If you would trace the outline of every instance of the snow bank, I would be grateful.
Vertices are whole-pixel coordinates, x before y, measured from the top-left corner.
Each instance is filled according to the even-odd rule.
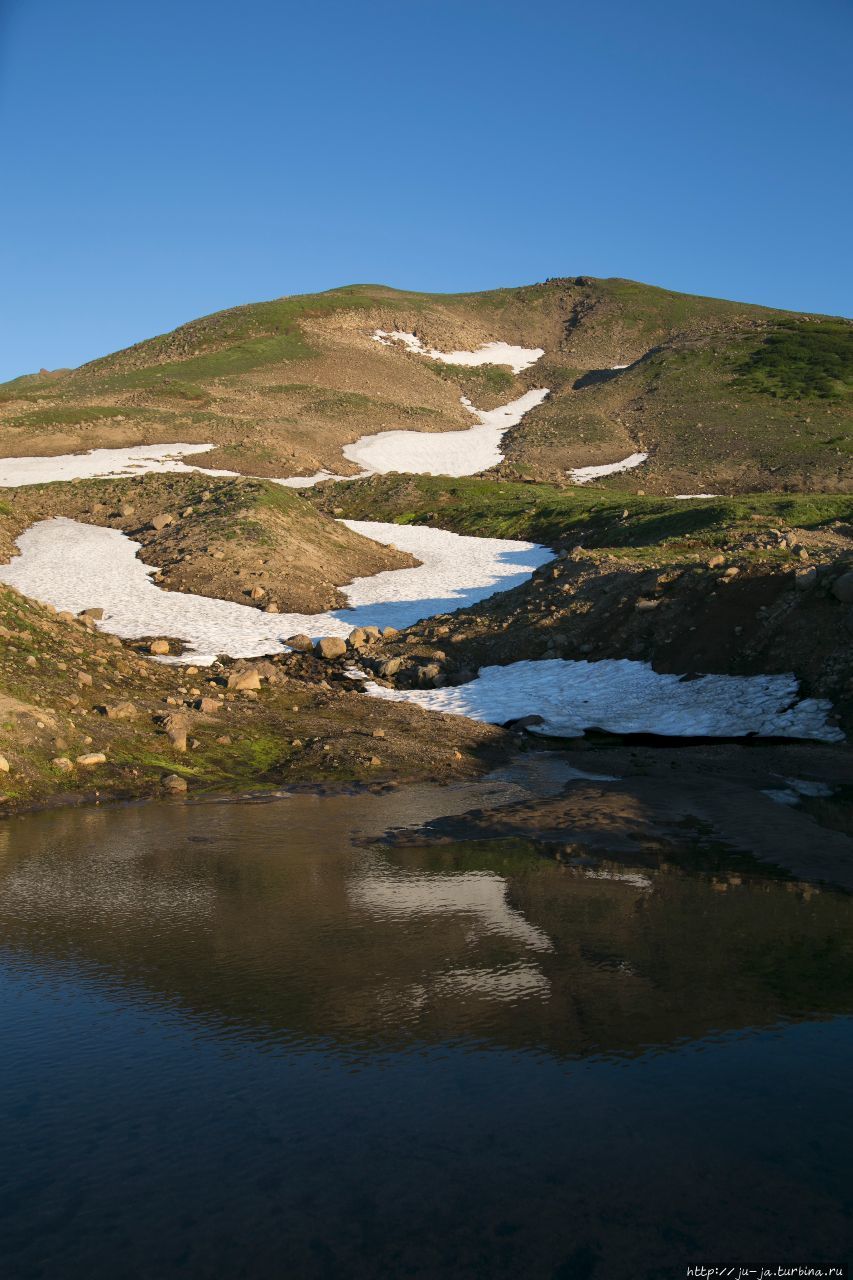
[[[362,474],[400,472],[458,477],[476,474],[498,464],[503,458],[500,445],[504,432],[520,422],[525,413],[543,402],[548,394],[548,389],[530,390],[514,401],[490,411],[477,410],[464,396],[461,403],[478,419],[479,425],[466,430],[435,433],[401,430],[389,431],[363,437],[358,441],[343,448],[344,457],[365,469]]]
[[[635,453],[620,461],[610,464],[571,469],[568,474],[572,482],[576,484],[585,484],[597,478],[608,475],[633,469],[646,461],[648,457],[648,453]]]
[[[214,448],[213,444],[168,443],[110,449],[106,448],[94,449],[84,453],[68,454],[46,457],[16,457],[0,459],[0,489],[26,485],[86,478],[110,478],[154,472],[175,472],[184,473],[200,471],[213,476],[236,476],[237,472],[204,468],[188,465],[183,461],[184,457],[207,452]]]
[[[371,522],[342,521],[350,529],[379,543],[392,544],[423,561],[419,566],[358,578],[343,589],[349,608],[318,614],[268,614],[247,605],[165,590],[150,581],[156,570],[136,558],[139,545],[120,531],[89,525],[61,517],[36,523],[16,541],[21,554],[0,568],[0,580],[38,600],[75,612],[91,606],[105,609],[99,628],[127,639],[149,636],[167,636],[182,639],[188,648],[181,660],[207,665],[219,654],[248,657],[285,651],[285,637],[297,633],[345,636],[353,627],[367,625],[405,627],[424,617],[469,605],[522,582],[553,555],[548,549],[526,542],[468,537],[441,530]]]
[[[518,373],[531,366],[544,355],[544,348],[530,349],[497,341],[482,344],[476,352],[456,351],[445,353],[433,348],[427,348],[417,336],[411,333],[399,331],[387,331],[377,329],[372,336],[374,340],[389,347],[395,342],[402,345],[411,352],[424,355],[440,362],[471,367],[486,365],[506,365],[512,368],[514,373]]]
[[[655,673],[649,664],[614,658],[596,662],[547,659],[482,668],[476,680],[460,686],[431,690],[394,690],[368,682],[365,691],[379,698],[413,702],[429,710],[465,716],[490,723],[501,723],[534,713],[543,716],[543,724],[534,726],[536,732],[555,736],[578,737],[589,727],[617,733],[652,733],[670,736],[734,737],[752,735],[842,741],[843,733],[828,723],[829,701],[813,699],[797,701],[797,682],[793,675],[742,677],[709,674],[692,680]]]

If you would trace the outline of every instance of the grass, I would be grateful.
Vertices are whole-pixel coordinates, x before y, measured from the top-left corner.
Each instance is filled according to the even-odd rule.
[[[853,385],[853,325],[841,320],[823,320],[817,323],[806,321],[784,323],[769,334],[758,348],[754,350],[738,369],[738,384],[745,389],[773,396],[778,399],[837,399],[849,393]]]
[[[760,515],[769,523],[814,529],[837,520],[853,521],[853,495],[795,495],[757,494],[689,502],[621,494],[606,489],[560,490],[547,485],[534,485],[470,479],[452,480],[438,477],[375,477],[329,487],[314,500],[342,510],[347,517],[389,520],[403,524],[430,524],[477,536],[527,539],[552,545],[583,536],[585,546],[656,546],[671,541],[698,540],[713,545],[733,528],[748,522],[754,528],[753,515]]]

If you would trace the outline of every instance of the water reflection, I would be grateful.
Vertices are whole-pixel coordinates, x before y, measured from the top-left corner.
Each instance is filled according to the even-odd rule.
[[[851,900],[735,865],[703,870],[683,860],[604,858],[579,866],[545,860],[522,840],[389,848],[369,842],[389,825],[421,822],[481,801],[483,792],[422,788],[376,797],[294,798],[264,805],[154,805],[36,815],[0,826],[0,1249],[4,1280],[111,1280],[115,1277],[355,1278],[594,1280],[683,1277],[688,1263],[836,1262],[849,1243],[849,1064],[853,978]],[[488,784],[499,800],[529,783],[505,778]]]

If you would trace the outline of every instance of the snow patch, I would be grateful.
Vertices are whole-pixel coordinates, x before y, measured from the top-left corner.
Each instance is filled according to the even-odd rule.
[[[675,675],[656,673],[648,663],[613,658],[596,662],[544,658],[482,668],[476,679],[463,685],[432,690],[396,690],[368,682],[364,690],[379,698],[412,702],[424,708],[499,724],[531,714],[542,715],[543,723],[531,727],[533,731],[551,736],[576,737],[592,727],[615,733],[651,733],[669,736],[737,737],[751,735],[841,741],[845,735],[826,720],[832,704],[819,698],[797,701],[798,683],[793,675],[752,676],[706,675],[688,682]]]
[[[363,437],[358,441],[343,448],[344,457],[365,469],[361,474],[399,472],[459,477],[476,474],[499,464],[503,457],[500,447],[502,437],[509,428],[518,424],[526,413],[543,402],[548,394],[548,389],[535,389],[527,392],[516,400],[490,411],[478,410],[463,396],[462,402],[466,409],[478,419],[479,425],[466,430],[436,433],[396,430]]]
[[[140,545],[121,532],[60,517],[36,523],[16,540],[21,554],[0,568],[0,580],[35,599],[75,613],[90,606],[105,609],[98,628],[126,639],[153,636],[176,637],[188,647],[180,660],[206,666],[218,656],[249,657],[286,651],[285,637],[301,632],[316,637],[327,635],[346,636],[354,626],[374,625],[404,628],[425,617],[467,606],[525,581],[537,567],[552,558],[552,551],[528,542],[462,536],[443,530],[348,520],[340,522],[358,534],[414,554],[422,563],[418,566],[358,578],[342,589],[349,607],[319,614],[268,614],[247,605],[162,589],[150,580],[156,569],[136,558]]]
[[[427,348],[415,334],[402,331],[388,331],[377,329],[372,336],[374,340],[386,346],[398,343],[412,353],[424,355],[439,362],[470,367],[486,365],[507,365],[517,374],[532,365],[544,355],[544,348],[529,349],[499,341],[489,342],[481,345],[476,352],[456,351],[445,353],[433,348]]]
[[[616,463],[570,469],[568,475],[573,483],[581,485],[600,477],[633,469],[646,461],[648,457],[647,453],[642,452],[631,454],[626,458]]]
[[[232,477],[238,474],[232,471],[204,468],[188,465],[183,461],[184,457],[208,452],[216,446],[210,443],[167,443],[119,448],[98,448],[87,452],[46,457],[13,457],[0,459],[0,488],[9,488],[32,484],[95,478],[111,478],[155,472],[186,473],[199,471],[213,476]]]
[[[711,493],[696,493],[694,494],[688,494],[674,495],[676,500],[712,499],[721,496]]]

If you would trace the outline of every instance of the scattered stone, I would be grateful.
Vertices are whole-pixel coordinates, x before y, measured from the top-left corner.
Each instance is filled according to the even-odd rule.
[[[372,736],[377,739],[384,739],[386,736],[384,729],[378,728],[373,730]]]
[[[717,554],[711,557],[708,561],[708,568],[715,568],[722,567],[725,563],[725,556]]]
[[[251,587],[249,595],[252,600],[260,600],[266,597],[266,589],[258,585]]]
[[[207,697],[201,697],[194,704],[197,709],[204,714],[216,714],[220,709],[221,704],[218,699]]]
[[[106,755],[100,752],[82,754],[76,758],[76,763],[83,767],[94,767],[106,763]]]
[[[309,635],[302,633],[298,633],[287,638],[285,641],[289,648],[297,652],[310,652],[313,648],[313,641]]]
[[[169,642],[165,639],[156,639],[149,644],[149,652],[153,655],[167,655],[170,651]]]
[[[728,579],[734,578],[736,576],[740,573],[740,569],[736,566],[730,566],[724,571],[723,578]]]
[[[265,612],[269,614],[277,614],[281,611],[277,602],[273,601],[268,604],[265,609]]]
[[[385,678],[389,678],[397,674],[403,667],[403,659],[399,657],[392,657],[380,663],[378,674]]]
[[[125,701],[112,705],[107,705],[96,708],[97,710],[111,720],[126,720],[135,718],[139,713],[134,703],[129,701]]]
[[[73,771],[74,766],[71,760],[67,757],[63,756],[59,756],[52,759],[53,766],[62,772],[67,773]]]
[[[381,633],[382,637],[387,638],[395,636],[399,633],[397,628],[387,626],[381,629]]]
[[[848,571],[840,576],[834,583],[832,587],[832,593],[841,603],[848,604],[853,603],[853,571]]]
[[[151,522],[151,528],[159,532],[164,528],[174,523],[174,515],[167,513],[161,513],[154,516]]]
[[[816,584],[818,576],[816,567],[809,567],[811,568],[796,571],[794,581],[795,589],[799,591],[805,591],[810,589]]]
[[[354,628],[349,634],[347,638],[347,642],[350,647],[357,650],[365,647],[367,643],[367,632],[362,628]]]
[[[334,660],[344,656],[347,651],[347,646],[345,641],[339,637],[323,637],[317,641],[314,647],[314,651],[317,656],[326,660]]]
[[[81,670],[78,674],[78,684],[82,687],[91,687],[93,683],[93,679],[91,675]]]
[[[233,672],[228,676],[227,688],[238,691],[258,691],[261,687],[261,681],[259,673],[255,667],[251,667],[246,670],[238,672]]]
[[[372,767],[381,767],[383,762],[378,756],[374,755],[370,757],[368,764]]]
[[[5,756],[0,755],[0,772],[6,773],[10,772],[10,766],[8,761]]]
[[[232,741],[231,737],[228,735],[220,735],[215,740],[218,745],[224,745],[228,746],[231,745]]]
[[[162,784],[164,789],[169,792],[174,794],[185,793],[188,789],[188,785],[186,779],[176,774],[171,774],[164,777]]]
[[[100,607],[91,607],[80,611],[79,616],[83,618],[88,618],[94,620],[99,620],[103,618],[104,614],[104,609]]]

